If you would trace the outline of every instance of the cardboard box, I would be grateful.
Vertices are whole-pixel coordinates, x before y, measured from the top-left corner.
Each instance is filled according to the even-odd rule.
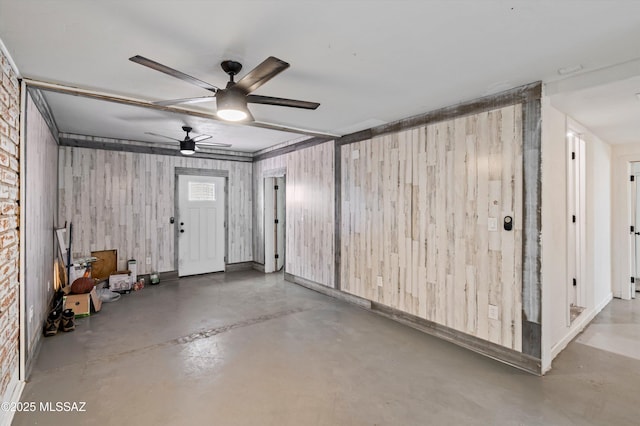
[[[112,249],[110,250],[92,251],[90,255],[98,259],[92,265],[92,277],[97,279],[100,281],[104,281],[108,279],[111,274],[117,271],[117,249]]]
[[[101,308],[101,301],[97,295],[96,289],[94,287],[90,293],[80,294],[70,294],[65,296],[64,301],[64,309],[72,309],[76,317],[89,315],[93,312],[99,312]]]
[[[113,273],[109,276],[109,290],[119,292],[124,291],[130,291],[132,287],[131,276],[131,272],[127,270],[125,271],[117,271]]]

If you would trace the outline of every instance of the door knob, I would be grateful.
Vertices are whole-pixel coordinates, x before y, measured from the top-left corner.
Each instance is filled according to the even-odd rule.
[[[185,232],[183,228],[182,230],[181,228],[180,233],[184,233]]]
[[[640,235],[640,232],[635,232],[635,235]]]
[[[180,222],[181,227],[183,224],[184,226],[184,222]]]

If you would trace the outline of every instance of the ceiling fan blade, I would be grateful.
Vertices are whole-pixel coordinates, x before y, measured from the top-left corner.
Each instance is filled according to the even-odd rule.
[[[199,135],[194,137],[193,136],[192,140],[197,143],[198,142],[206,140],[212,138],[212,136],[210,135]]]
[[[271,56],[264,61],[252,70],[236,83],[234,87],[241,89],[246,94],[251,93],[281,72],[288,68],[289,64],[277,58]]]
[[[204,146],[221,147],[229,147],[233,146],[231,144],[219,143],[211,142],[207,143],[197,142],[197,144]]]
[[[180,99],[160,101],[152,102],[153,105],[167,106],[179,104],[193,104],[206,102],[210,102],[214,100],[216,96],[206,96],[204,97],[186,98]]]
[[[250,103],[273,105],[281,106],[314,110],[317,109],[320,104],[319,103],[304,101],[281,98],[264,96],[258,95],[247,95],[247,102]]]
[[[209,91],[216,92],[218,88],[208,83],[171,68],[139,55],[129,58],[129,60],[158,71],[198,86]]]
[[[160,137],[168,139],[179,142],[182,142],[182,140],[170,137],[163,135],[150,132],[145,132],[145,134],[151,135],[153,136]]]

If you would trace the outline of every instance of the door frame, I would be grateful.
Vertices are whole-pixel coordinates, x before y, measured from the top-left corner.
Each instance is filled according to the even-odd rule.
[[[571,317],[570,302],[573,298],[570,293],[575,291],[575,305],[582,308],[586,308],[588,304],[585,285],[586,275],[585,270],[586,248],[586,143],[581,132],[568,125],[566,142],[567,156],[567,208],[568,212],[567,219],[567,264],[566,299],[568,304],[566,308],[566,325],[571,327]],[[574,278],[576,282],[576,288],[572,287]],[[575,216],[575,223],[572,217]]]
[[[265,198],[267,193],[265,183],[265,179],[270,178],[284,178],[285,186],[285,191],[284,195],[285,201],[285,209],[284,213],[285,219],[285,228],[283,232],[284,246],[284,252],[285,261],[282,268],[286,274],[286,252],[287,248],[286,241],[286,199],[287,177],[287,167],[280,167],[263,171],[261,178],[260,185],[262,185],[262,207],[263,235],[262,248],[264,257],[263,260],[263,266],[266,266],[267,262],[267,249],[266,245],[267,241],[266,234],[267,236],[266,216],[267,218]]]
[[[281,271],[285,264],[286,256],[286,173],[278,176],[265,176],[263,179],[263,216],[264,272],[269,273]],[[276,191],[274,185],[283,186]],[[277,218],[280,224],[274,223]],[[274,258],[277,253],[278,259]],[[281,233],[278,232],[280,227]]]
[[[635,227],[634,231],[630,233],[629,250],[629,276],[637,279],[637,271],[638,267],[637,262],[637,239],[635,232],[640,231],[640,224],[636,223],[638,203],[638,197],[637,193],[640,176],[640,171],[634,170],[634,164],[640,164],[638,161],[630,161],[628,164],[629,174],[628,172],[629,179],[627,180],[628,190],[628,200],[629,220],[630,226]],[[636,298],[635,292],[640,284],[636,281],[628,284],[628,288],[627,292],[623,287],[622,297],[626,299],[632,299]],[[631,177],[634,177],[634,181],[631,181]]]
[[[627,300],[631,299],[631,291],[630,280],[633,264],[631,257],[629,239],[632,210],[630,203],[631,184],[630,179],[632,162],[640,162],[640,153],[623,153],[613,158],[612,165],[612,206],[611,211],[612,219],[612,288],[614,297]]]
[[[229,184],[229,170],[195,168],[175,167],[174,172],[174,224],[174,271],[178,273],[179,257],[179,227],[175,225],[180,214],[179,203],[179,187],[178,182],[179,176],[195,176],[220,177],[224,177],[224,192],[225,196],[224,211],[224,234],[225,238],[224,245],[224,258],[225,268],[228,264],[228,246],[229,238],[228,234],[229,198],[228,188]]]

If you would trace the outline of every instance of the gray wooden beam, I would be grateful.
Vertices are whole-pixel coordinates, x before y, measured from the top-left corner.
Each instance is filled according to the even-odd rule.
[[[312,137],[314,138],[307,139],[303,141],[270,151],[259,154],[253,156],[253,161],[258,161],[279,156],[284,155],[288,153],[315,146],[327,142],[333,139],[329,137]]]
[[[541,289],[541,159],[541,103],[539,99],[533,99],[523,103],[523,186],[524,194],[523,258],[522,297],[522,352],[540,359],[541,356],[541,312],[542,308]]]
[[[27,91],[35,105],[38,110],[42,116],[54,138],[60,146],[59,134],[59,130],[57,124],[49,106],[41,91],[38,89],[27,86]]]
[[[159,147],[128,144],[115,142],[97,141],[68,137],[61,137],[59,143],[62,146],[67,146],[83,148],[117,151],[161,155],[182,156],[178,149]],[[252,162],[252,157],[213,153],[200,152],[189,157],[245,162]]]
[[[376,136],[403,131],[409,129],[434,123],[461,117],[499,108],[506,106],[540,99],[542,95],[542,82],[535,82],[492,95],[425,113],[417,115],[390,123],[342,136],[337,141],[338,145],[343,145],[370,139]]]
[[[338,290],[342,289],[341,282],[341,218],[342,213],[341,182],[341,145],[336,142],[334,146],[334,227],[334,288]]]
[[[46,82],[25,78],[24,80],[28,86],[48,91],[89,98],[132,106],[140,107],[174,113],[183,114],[196,117],[219,121],[231,126],[248,126],[315,137],[327,137],[332,138],[333,136],[325,133],[302,129],[289,127],[282,125],[256,121],[244,123],[232,123],[221,119],[212,113],[205,113],[183,108],[168,106],[157,105],[145,100],[131,98],[112,94],[102,93],[86,89],[66,86],[54,83]]]

